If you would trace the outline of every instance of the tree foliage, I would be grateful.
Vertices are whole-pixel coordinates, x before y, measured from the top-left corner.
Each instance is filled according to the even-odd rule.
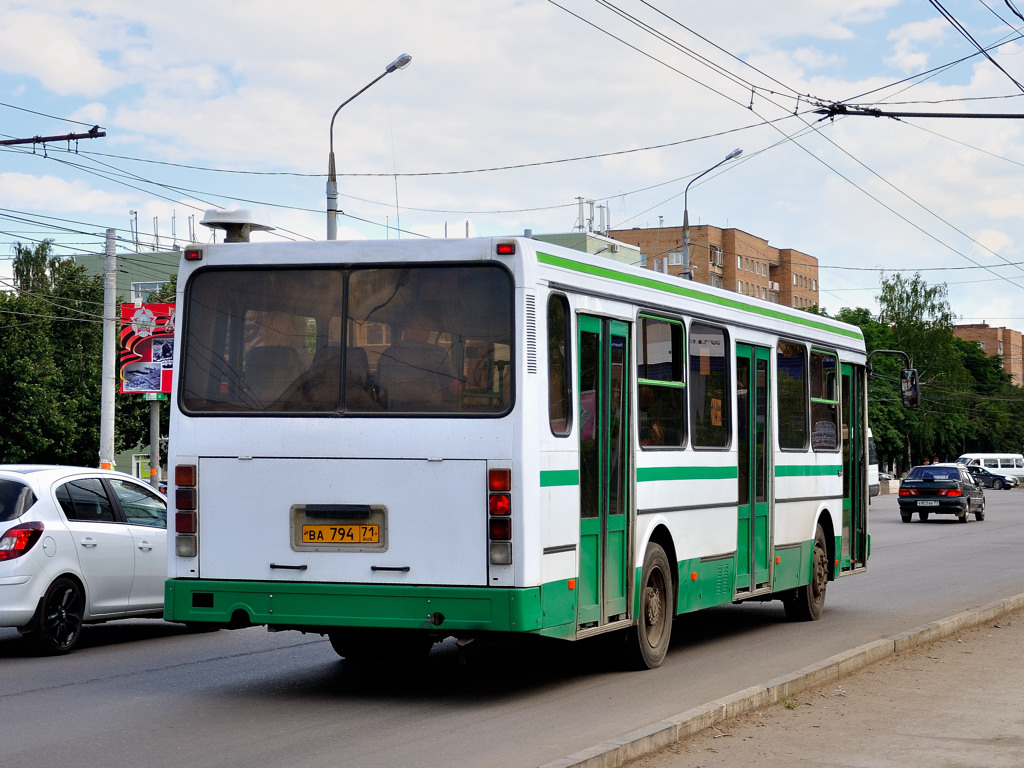
[[[869,353],[878,350],[898,350],[906,352],[919,372],[921,405],[919,409],[905,410],[900,403],[899,373],[904,361],[898,356],[876,354],[872,361],[872,374],[868,384],[869,418],[880,459],[901,469],[932,459],[951,460],[968,451],[1020,452],[1024,441],[1024,393],[1003,370],[1001,357],[988,357],[977,343],[960,340],[953,333],[954,316],[948,303],[946,285],[929,285],[917,274],[907,279],[900,274],[883,279],[877,319],[869,310],[844,308],[835,317],[861,327]]]
[[[13,264],[15,291],[0,294],[0,390],[5,394],[0,400],[0,463],[53,463],[95,466],[98,462],[101,412],[103,278],[91,275],[72,259],[53,255],[51,241],[44,241],[35,247],[15,244]],[[136,444],[139,398],[127,398],[115,397],[116,416],[115,433],[119,449]],[[148,408],[142,423],[148,428]]]

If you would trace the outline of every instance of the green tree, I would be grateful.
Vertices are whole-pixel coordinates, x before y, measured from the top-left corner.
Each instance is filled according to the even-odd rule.
[[[16,291],[0,295],[0,386],[5,395],[0,401],[0,418],[5,427],[0,433],[0,462],[40,462],[96,466],[98,460],[101,411],[103,281],[70,259],[52,255],[50,240],[33,247],[15,244],[13,265]],[[115,397],[116,414],[115,437],[120,447],[138,444],[135,437],[148,427],[148,410],[139,398]]]

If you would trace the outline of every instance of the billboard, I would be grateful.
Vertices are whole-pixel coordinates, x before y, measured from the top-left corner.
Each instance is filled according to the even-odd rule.
[[[120,393],[170,393],[171,389],[175,318],[175,304],[121,304],[120,357]]]

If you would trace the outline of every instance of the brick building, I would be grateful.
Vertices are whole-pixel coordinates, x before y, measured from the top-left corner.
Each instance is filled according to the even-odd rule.
[[[985,324],[966,324],[954,326],[953,332],[956,337],[964,340],[977,342],[988,356],[998,355],[1002,357],[1004,371],[1012,376],[1012,383],[1017,386],[1024,384],[1024,348],[1022,348],[1022,332],[1006,328],[992,328]]]
[[[684,263],[682,227],[639,228],[608,231],[608,237],[639,248],[641,266],[783,305],[800,308],[819,305],[818,262],[816,258],[792,249],[777,249],[765,240],[737,229],[722,229],[708,225],[690,226],[690,264]]]

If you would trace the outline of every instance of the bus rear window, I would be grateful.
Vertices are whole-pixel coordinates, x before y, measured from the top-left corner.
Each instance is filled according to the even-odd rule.
[[[195,273],[186,290],[185,336],[180,391],[180,405],[185,413],[322,414],[503,414],[512,403],[512,285],[507,271],[494,265],[360,268],[213,269]]]

